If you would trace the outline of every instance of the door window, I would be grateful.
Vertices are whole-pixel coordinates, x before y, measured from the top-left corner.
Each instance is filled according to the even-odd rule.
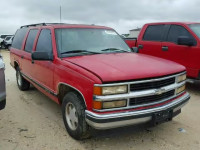
[[[194,39],[194,41],[196,41],[193,37],[183,26],[177,25],[171,25],[168,35],[167,40],[168,42],[172,42],[177,44],[178,42],[178,37],[182,36],[186,36],[190,38]]]
[[[36,51],[45,52],[53,53],[52,52],[52,46],[51,31],[48,29],[42,29],[39,36],[37,44]]]
[[[25,51],[30,52],[32,52],[35,39],[37,35],[38,31],[38,29],[32,29],[31,31],[30,29],[28,36],[25,47]]]
[[[143,39],[143,40],[148,41],[160,41],[162,40],[162,36],[164,31],[164,25],[151,25],[149,26],[148,26],[144,34]]]

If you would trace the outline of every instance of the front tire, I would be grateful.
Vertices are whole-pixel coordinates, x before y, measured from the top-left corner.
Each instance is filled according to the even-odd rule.
[[[83,139],[88,138],[90,137],[89,128],[85,120],[85,109],[84,105],[81,101],[81,100],[77,94],[73,92],[69,92],[71,93],[66,94],[63,99],[62,106],[62,111],[63,119],[66,129],[69,134],[69,135],[75,139],[79,140]]]
[[[30,84],[21,74],[19,67],[17,67],[16,72],[16,78],[18,87],[21,91],[25,91],[29,89],[30,88]]]

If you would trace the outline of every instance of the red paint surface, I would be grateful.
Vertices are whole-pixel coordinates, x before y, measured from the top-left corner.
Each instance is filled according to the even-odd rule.
[[[122,81],[135,80],[147,78],[152,78],[164,76],[180,72],[185,70],[184,67],[173,62],[150,56],[140,54],[130,53],[101,54],[94,55],[80,56],[64,58],[62,59],[58,57],[56,45],[54,29],[57,28],[97,28],[110,29],[112,28],[97,26],[71,25],[65,25],[55,26],[51,26],[35,27],[29,28],[31,29],[38,28],[41,32],[41,29],[46,28],[51,30],[54,61],[34,61],[34,65],[31,61],[31,54],[24,51],[24,47],[26,40],[25,38],[21,50],[17,50],[13,48],[11,48],[10,58],[12,67],[17,62],[22,72],[34,80],[47,89],[51,91],[56,94],[59,94],[59,86],[63,83],[75,88],[77,90],[82,94],[86,104],[88,110],[92,110],[93,92],[93,88],[94,84],[101,84],[107,82],[117,82]],[[38,89],[59,104],[60,102],[58,98],[50,94],[29,80]],[[34,44],[34,52],[37,42],[37,38]],[[21,58],[23,55],[24,59]]]
[[[170,60],[176,62],[185,66],[187,71],[187,76],[190,78],[199,78],[200,68],[200,58],[199,60],[200,52],[200,40],[196,34],[187,26],[190,24],[198,24],[200,23],[190,22],[162,22],[158,23],[153,23],[145,24],[142,29],[138,37],[137,41],[133,40],[125,40],[129,47],[133,47],[134,43],[137,48],[139,44],[140,45],[143,45],[143,49],[140,49],[139,52],[140,53],[154,56]],[[146,30],[149,25],[163,25],[161,24],[170,25],[179,25],[183,27],[195,38],[197,42],[197,46],[190,46],[178,45],[175,43],[170,42],[154,41],[145,41],[142,39],[144,34]],[[168,51],[162,51],[162,46],[166,46],[168,47]]]

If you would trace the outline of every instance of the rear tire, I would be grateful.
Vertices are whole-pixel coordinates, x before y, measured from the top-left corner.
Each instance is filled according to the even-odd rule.
[[[25,91],[29,89],[30,88],[30,84],[21,74],[19,67],[17,67],[16,72],[16,78],[18,87],[21,91]]]
[[[78,140],[85,139],[90,137],[89,127],[86,122],[85,119],[85,107],[81,100],[77,94],[73,92],[69,92],[71,93],[66,94],[63,99],[62,106],[62,110],[63,120],[67,131],[71,137]]]

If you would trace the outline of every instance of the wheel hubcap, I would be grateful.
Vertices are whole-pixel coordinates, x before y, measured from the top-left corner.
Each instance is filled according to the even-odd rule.
[[[22,84],[22,78],[19,71],[18,70],[17,77],[17,81],[20,87]]]
[[[78,126],[78,118],[77,114],[76,109],[72,103],[68,103],[66,106],[66,110],[65,111],[67,123],[69,126],[71,130],[76,130]]]

